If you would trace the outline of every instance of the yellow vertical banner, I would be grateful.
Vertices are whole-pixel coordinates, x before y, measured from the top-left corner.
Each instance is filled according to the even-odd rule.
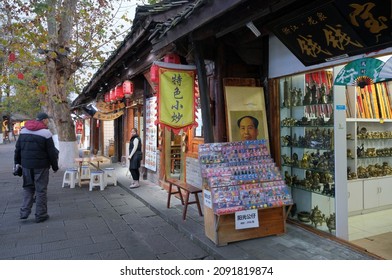
[[[159,79],[158,102],[158,123],[175,131],[182,129],[186,130],[187,129],[197,125],[195,117],[196,113],[195,112],[195,66],[167,63],[156,63],[159,67]]]

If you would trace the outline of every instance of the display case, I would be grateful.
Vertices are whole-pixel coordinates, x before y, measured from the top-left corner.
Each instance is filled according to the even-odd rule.
[[[281,163],[285,182],[290,188],[296,211],[292,211],[291,218],[329,232],[335,231],[335,207],[334,203],[335,191],[335,166],[334,143],[334,111],[332,86],[333,82],[332,71],[324,70],[315,72],[287,77],[280,80],[280,101],[281,107],[280,111],[281,131]]]
[[[353,215],[385,208],[386,207],[392,207],[392,113],[391,82],[381,82],[376,84],[367,85],[363,87],[348,86],[346,91],[347,103],[347,174],[349,194],[349,214]]]
[[[240,142],[199,144],[199,159],[203,181],[203,190],[205,201],[205,227],[206,235],[218,245],[224,245],[230,242],[271,235],[285,233],[286,208],[292,205],[291,195],[278,168],[269,153],[266,140],[253,140]],[[235,214],[247,210],[256,210],[260,226],[239,230],[235,226]]]
[[[181,165],[181,145],[172,145],[170,149],[170,164],[171,166],[170,171],[172,174],[176,174],[180,173]]]

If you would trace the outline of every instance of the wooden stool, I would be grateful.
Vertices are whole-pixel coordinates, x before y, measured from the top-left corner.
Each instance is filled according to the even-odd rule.
[[[89,191],[92,191],[95,186],[99,186],[101,191],[105,190],[104,173],[105,172],[97,170],[99,171],[92,171],[90,172],[90,176]]]
[[[67,169],[64,174],[62,185],[62,189],[63,187],[64,189],[65,185],[69,185],[71,189],[72,188],[76,188],[75,187],[77,179],[77,169]]]

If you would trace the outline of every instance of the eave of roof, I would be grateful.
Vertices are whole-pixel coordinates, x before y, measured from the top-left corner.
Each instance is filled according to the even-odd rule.
[[[155,32],[155,27],[159,24],[164,22],[182,12],[183,9],[189,7],[185,5],[194,3],[192,2],[207,1],[205,0],[167,0],[153,5],[149,5],[137,6],[131,30],[118,47],[99,68],[95,73],[80,95],[73,101],[71,107],[74,108],[78,107],[86,103],[95,98],[97,92],[95,92],[98,84],[102,83],[102,80],[109,79],[106,75],[109,73],[112,68],[119,64],[128,53],[137,46],[141,40],[150,40],[151,34]]]

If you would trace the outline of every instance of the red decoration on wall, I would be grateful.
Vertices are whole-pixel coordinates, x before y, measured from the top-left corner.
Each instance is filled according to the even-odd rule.
[[[115,96],[116,100],[121,100],[124,96],[123,87],[121,86],[116,86],[115,89]]]
[[[134,92],[134,85],[131,81],[125,80],[127,81],[124,81],[122,86],[123,90],[123,91],[125,98],[130,98],[130,97]]]
[[[9,55],[9,61],[11,62],[15,62],[16,58],[16,57],[15,53],[11,52]]]

